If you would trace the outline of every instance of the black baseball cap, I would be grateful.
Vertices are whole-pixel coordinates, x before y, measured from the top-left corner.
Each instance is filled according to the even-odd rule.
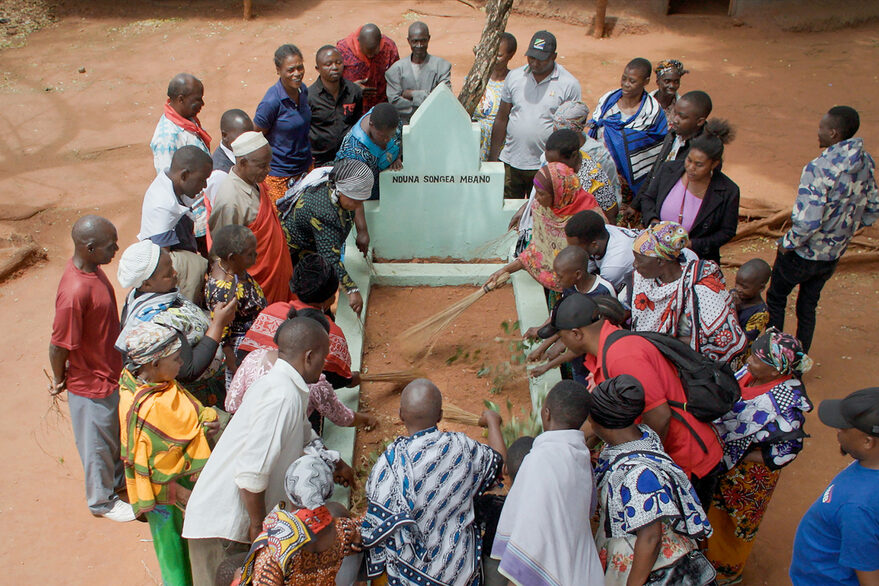
[[[538,330],[538,336],[543,339],[550,338],[561,330],[568,330],[588,326],[600,319],[599,309],[596,303],[587,295],[579,293],[573,293],[565,298],[554,307],[551,313],[550,323],[544,326]]]
[[[525,53],[525,57],[531,57],[540,60],[547,60],[556,52],[557,44],[555,36],[547,31],[543,30],[535,33],[532,38]]]
[[[879,387],[861,389],[842,399],[829,399],[821,402],[818,411],[819,419],[828,426],[839,429],[846,429],[855,428],[871,436],[879,437]]]

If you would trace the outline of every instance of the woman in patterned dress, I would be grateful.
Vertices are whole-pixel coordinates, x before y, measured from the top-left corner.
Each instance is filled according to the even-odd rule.
[[[743,396],[729,413],[714,423],[724,444],[723,466],[728,470],[720,479],[709,513],[709,519],[715,531],[709,540],[706,555],[716,568],[719,584],[733,584],[741,581],[743,569],[753,545],[755,536],[779,477],[780,469],[794,460],[803,447],[805,413],[813,409],[800,379],[813,363],[794,336],[770,328],[755,340],[746,366],[736,373]]]
[[[356,284],[349,275],[342,260],[343,246],[355,221],[355,214],[362,209],[363,201],[369,199],[374,183],[373,172],[367,164],[354,158],[347,158],[336,161],[333,167],[322,167],[314,170],[293,190],[277,203],[282,226],[286,235],[294,270],[300,259],[310,254],[317,253],[332,266],[354,312],[359,315],[363,305],[363,301]]]
[[[218,309],[222,303],[237,299],[238,304],[235,316],[223,332],[222,345],[226,360],[226,376],[227,388],[237,368],[239,361],[235,354],[241,341],[259,314],[268,304],[260,286],[246,270],[254,265],[257,257],[256,248],[256,237],[247,227],[231,224],[221,228],[213,234],[211,256],[214,260],[205,285],[205,293],[206,305],[212,313]]]
[[[592,390],[589,420],[596,435],[605,442],[595,469],[600,520],[596,531],[596,543],[605,573],[605,586],[623,586],[629,584],[673,584],[703,585],[713,582],[714,572],[709,563],[698,551],[697,542],[711,534],[711,528],[693,487],[686,474],[667,454],[658,435],[646,425],[635,423],[644,409],[644,389],[636,378],[627,374],[605,380]]]
[[[487,161],[489,154],[492,128],[500,105],[502,88],[507,75],[510,71],[508,65],[517,50],[517,42],[515,37],[509,32],[502,33],[495,65],[492,70],[482,98],[473,114],[473,120],[480,125],[480,144],[481,160]]]
[[[684,252],[690,243],[688,232],[680,224],[673,222],[659,222],[648,227],[633,242],[635,271],[632,277],[629,298],[632,314],[632,331],[658,332],[674,336],[687,343],[695,350],[717,362],[729,363],[746,349],[748,341],[739,324],[732,297],[726,289],[722,273],[715,262],[708,260],[690,259],[685,254],[696,256],[690,251]]]
[[[246,560],[240,584],[259,586],[333,586],[346,558],[362,551],[359,520],[350,518],[347,511],[336,511],[343,514],[333,514],[326,504],[334,489],[333,465],[327,463],[311,448],[306,448],[306,453],[289,467],[285,479],[285,490],[289,501],[284,501],[267,516],[263,524],[263,531],[254,542]],[[359,555],[352,559],[351,567],[359,567]]]

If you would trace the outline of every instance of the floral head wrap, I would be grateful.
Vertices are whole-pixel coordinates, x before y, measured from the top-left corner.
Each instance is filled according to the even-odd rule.
[[[753,355],[768,365],[772,366],[782,374],[787,375],[791,374],[799,376],[809,371],[813,365],[813,361],[805,352],[800,342],[795,336],[782,332],[774,327],[770,327],[753,342],[752,349]]]
[[[551,208],[556,212],[560,209],[573,203],[581,192],[585,193],[581,186],[579,178],[575,171],[563,163],[555,162],[547,164],[538,171],[534,178],[533,183],[537,189],[547,192],[552,193],[553,197]]]
[[[125,340],[125,348],[129,363],[137,367],[142,366],[169,356],[181,348],[181,343],[176,330],[153,322],[142,322],[132,328],[127,334]]]
[[[285,474],[285,491],[293,507],[298,510],[295,514],[315,534],[327,526],[332,522],[332,517],[325,505],[326,501],[332,496],[334,488],[333,472],[334,472],[333,456],[338,457],[338,453],[330,451],[321,452],[309,446],[305,448],[305,454],[290,465]]]
[[[688,73],[688,71],[684,69],[684,67],[680,60],[669,59],[660,61],[655,68],[655,72],[658,80],[668,73],[677,73],[680,77]]]
[[[690,243],[688,232],[684,227],[677,223],[669,221],[663,221],[648,227],[636,237],[633,243],[633,250],[645,256],[657,258],[664,260],[676,260],[682,252]]]
[[[558,106],[552,118],[553,126],[555,130],[566,129],[570,129],[580,133],[589,125],[590,117],[589,118],[590,111],[588,106],[581,101],[567,101]]]

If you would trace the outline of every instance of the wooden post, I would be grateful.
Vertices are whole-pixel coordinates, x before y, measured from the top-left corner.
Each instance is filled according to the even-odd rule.
[[[600,38],[604,37],[607,5],[608,0],[596,0],[596,7],[593,32],[595,38]]]
[[[243,16],[244,20],[251,20],[253,16],[252,11],[252,0],[243,0]]]
[[[486,21],[479,43],[474,49],[475,55],[474,62],[465,80],[458,99],[471,116],[481,99],[497,57],[501,35],[505,30],[513,0],[488,0],[485,5]]]

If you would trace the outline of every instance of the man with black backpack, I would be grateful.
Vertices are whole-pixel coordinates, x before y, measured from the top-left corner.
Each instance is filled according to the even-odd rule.
[[[726,372],[711,363],[700,362],[701,356],[673,338],[659,334],[657,340],[642,333],[628,333],[606,320],[596,302],[583,294],[573,294],[564,299],[553,312],[550,325],[541,328],[539,335],[543,337],[557,333],[568,349],[586,356],[584,364],[592,374],[596,384],[610,378],[625,374],[635,377],[644,388],[645,406],[640,420],[659,435],[668,454],[689,476],[703,506],[708,509],[716,482],[723,449],[712,425],[703,420],[731,406],[735,399],[726,391]],[[691,408],[691,400],[695,400],[699,419]],[[675,359],[670,359],[665,352],[669,352]],[[690,384],[686,389],[683,380]]]

